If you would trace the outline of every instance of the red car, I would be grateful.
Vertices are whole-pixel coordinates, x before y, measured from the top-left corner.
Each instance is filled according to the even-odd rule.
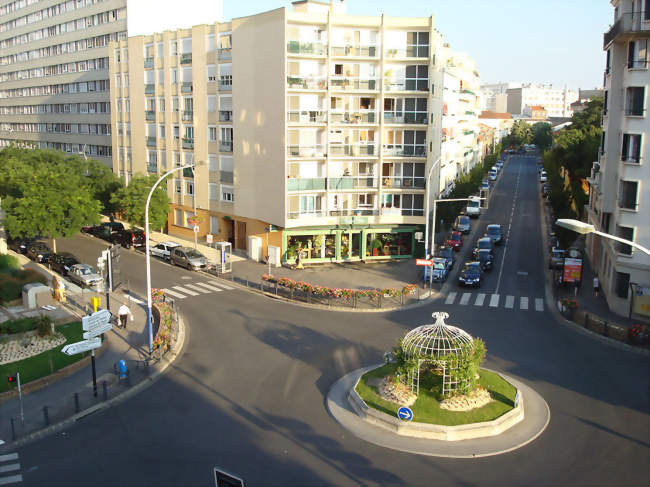
[[[459,251],[462,245],[462,233],[458,231],[452,231],[451,235],[450,236],[446,241],[446,245],[450,247],[454,248],[455,251]]]

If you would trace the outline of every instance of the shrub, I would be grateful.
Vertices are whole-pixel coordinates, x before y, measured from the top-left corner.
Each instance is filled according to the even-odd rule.
[[[47,336],[51,334],[53,330],[52,329],[52,319],[48,316],[41,316],[35,319],[36,327],[38,331],[39,336]]]
[[[19,262],[17,258],[11,255],[5,254],[0,254],[0,271],[11,270],[20,268]]]
[[[22,318],[15,320],[11,320],[0,323],[0,334],[11,334],[22,333],[28,331],[33,330],[37,328],[37,320],[33,318]]]

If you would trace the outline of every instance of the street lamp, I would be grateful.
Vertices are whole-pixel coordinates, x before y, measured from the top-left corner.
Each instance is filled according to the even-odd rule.
[[[435,167],[438,166],[441,161],[442,155],[430,166],[427,176],[426,183],[426,199],[425,206],[426,204],[425,217],[425,253],[424,257],[425,259],[429,257],[429,203],[431,186],[430,181],[431,176]],[[434,221],[433,223],[435,227],[435,204],[434,207]]]
[[[151,189],[148,195],[145,208],[145,247],[146,269],[147,293],[147,324],[149,348],[149,353],[153,353],[152,313],[151,279],[150,264],[149,226],[149,206],[152,195],[156,188],[166,177],[175,172],[188,168],[195,168],[195,163],[190,163],[172,169],[162,175],[156,182]]]
[[[613,240],[620,242],[638,249],[648,255],[650,255],[650,250],[647,248],[628,240],[612,235],[603,232],[597,231],[593,225],[573,219],[558,219],[555,223],[559,226],[583,235],[591,233]]]

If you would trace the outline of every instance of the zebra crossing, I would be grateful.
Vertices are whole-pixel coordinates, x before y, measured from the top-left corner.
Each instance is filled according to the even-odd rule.
[[[204,294],[233,290],[233,287],[224,283],[213,281],[207,282],[183,283],[181,285],[174,285],[167,288],[163,288],[162,291],[175,299],[185,299],[183,298],[198,296]]]
[[[21,466],[20,466],[18,453],[7,453],[9,454],[0,455],[0,485],[8,485],[22,482],[23,479],[20,473]]]
[[[506,309],[517,309],[525,311],[529,311],[544,312],[544,302],[543,298],[530,298],[527,296],[519,296],[481,293],[463,292],[457,292],[453,291],[448,293],[443,304],[450,305],[457,304],[463,306],[485,307],[486,303],[489,308],[497,308],[501,305]]]

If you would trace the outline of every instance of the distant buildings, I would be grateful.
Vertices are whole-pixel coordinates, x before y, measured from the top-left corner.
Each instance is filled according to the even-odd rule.
[[[556,89],[549,85],[526,84],[516,88],[509,88],[506,93],[507,95],[507,111],[513,115],[531,113],[533,106],[543,107],[548,117],[570,117],[572,114],[570,105],[578,99],[578,92],[566,89]],[[541,113],[537,109],[536,113]]]

